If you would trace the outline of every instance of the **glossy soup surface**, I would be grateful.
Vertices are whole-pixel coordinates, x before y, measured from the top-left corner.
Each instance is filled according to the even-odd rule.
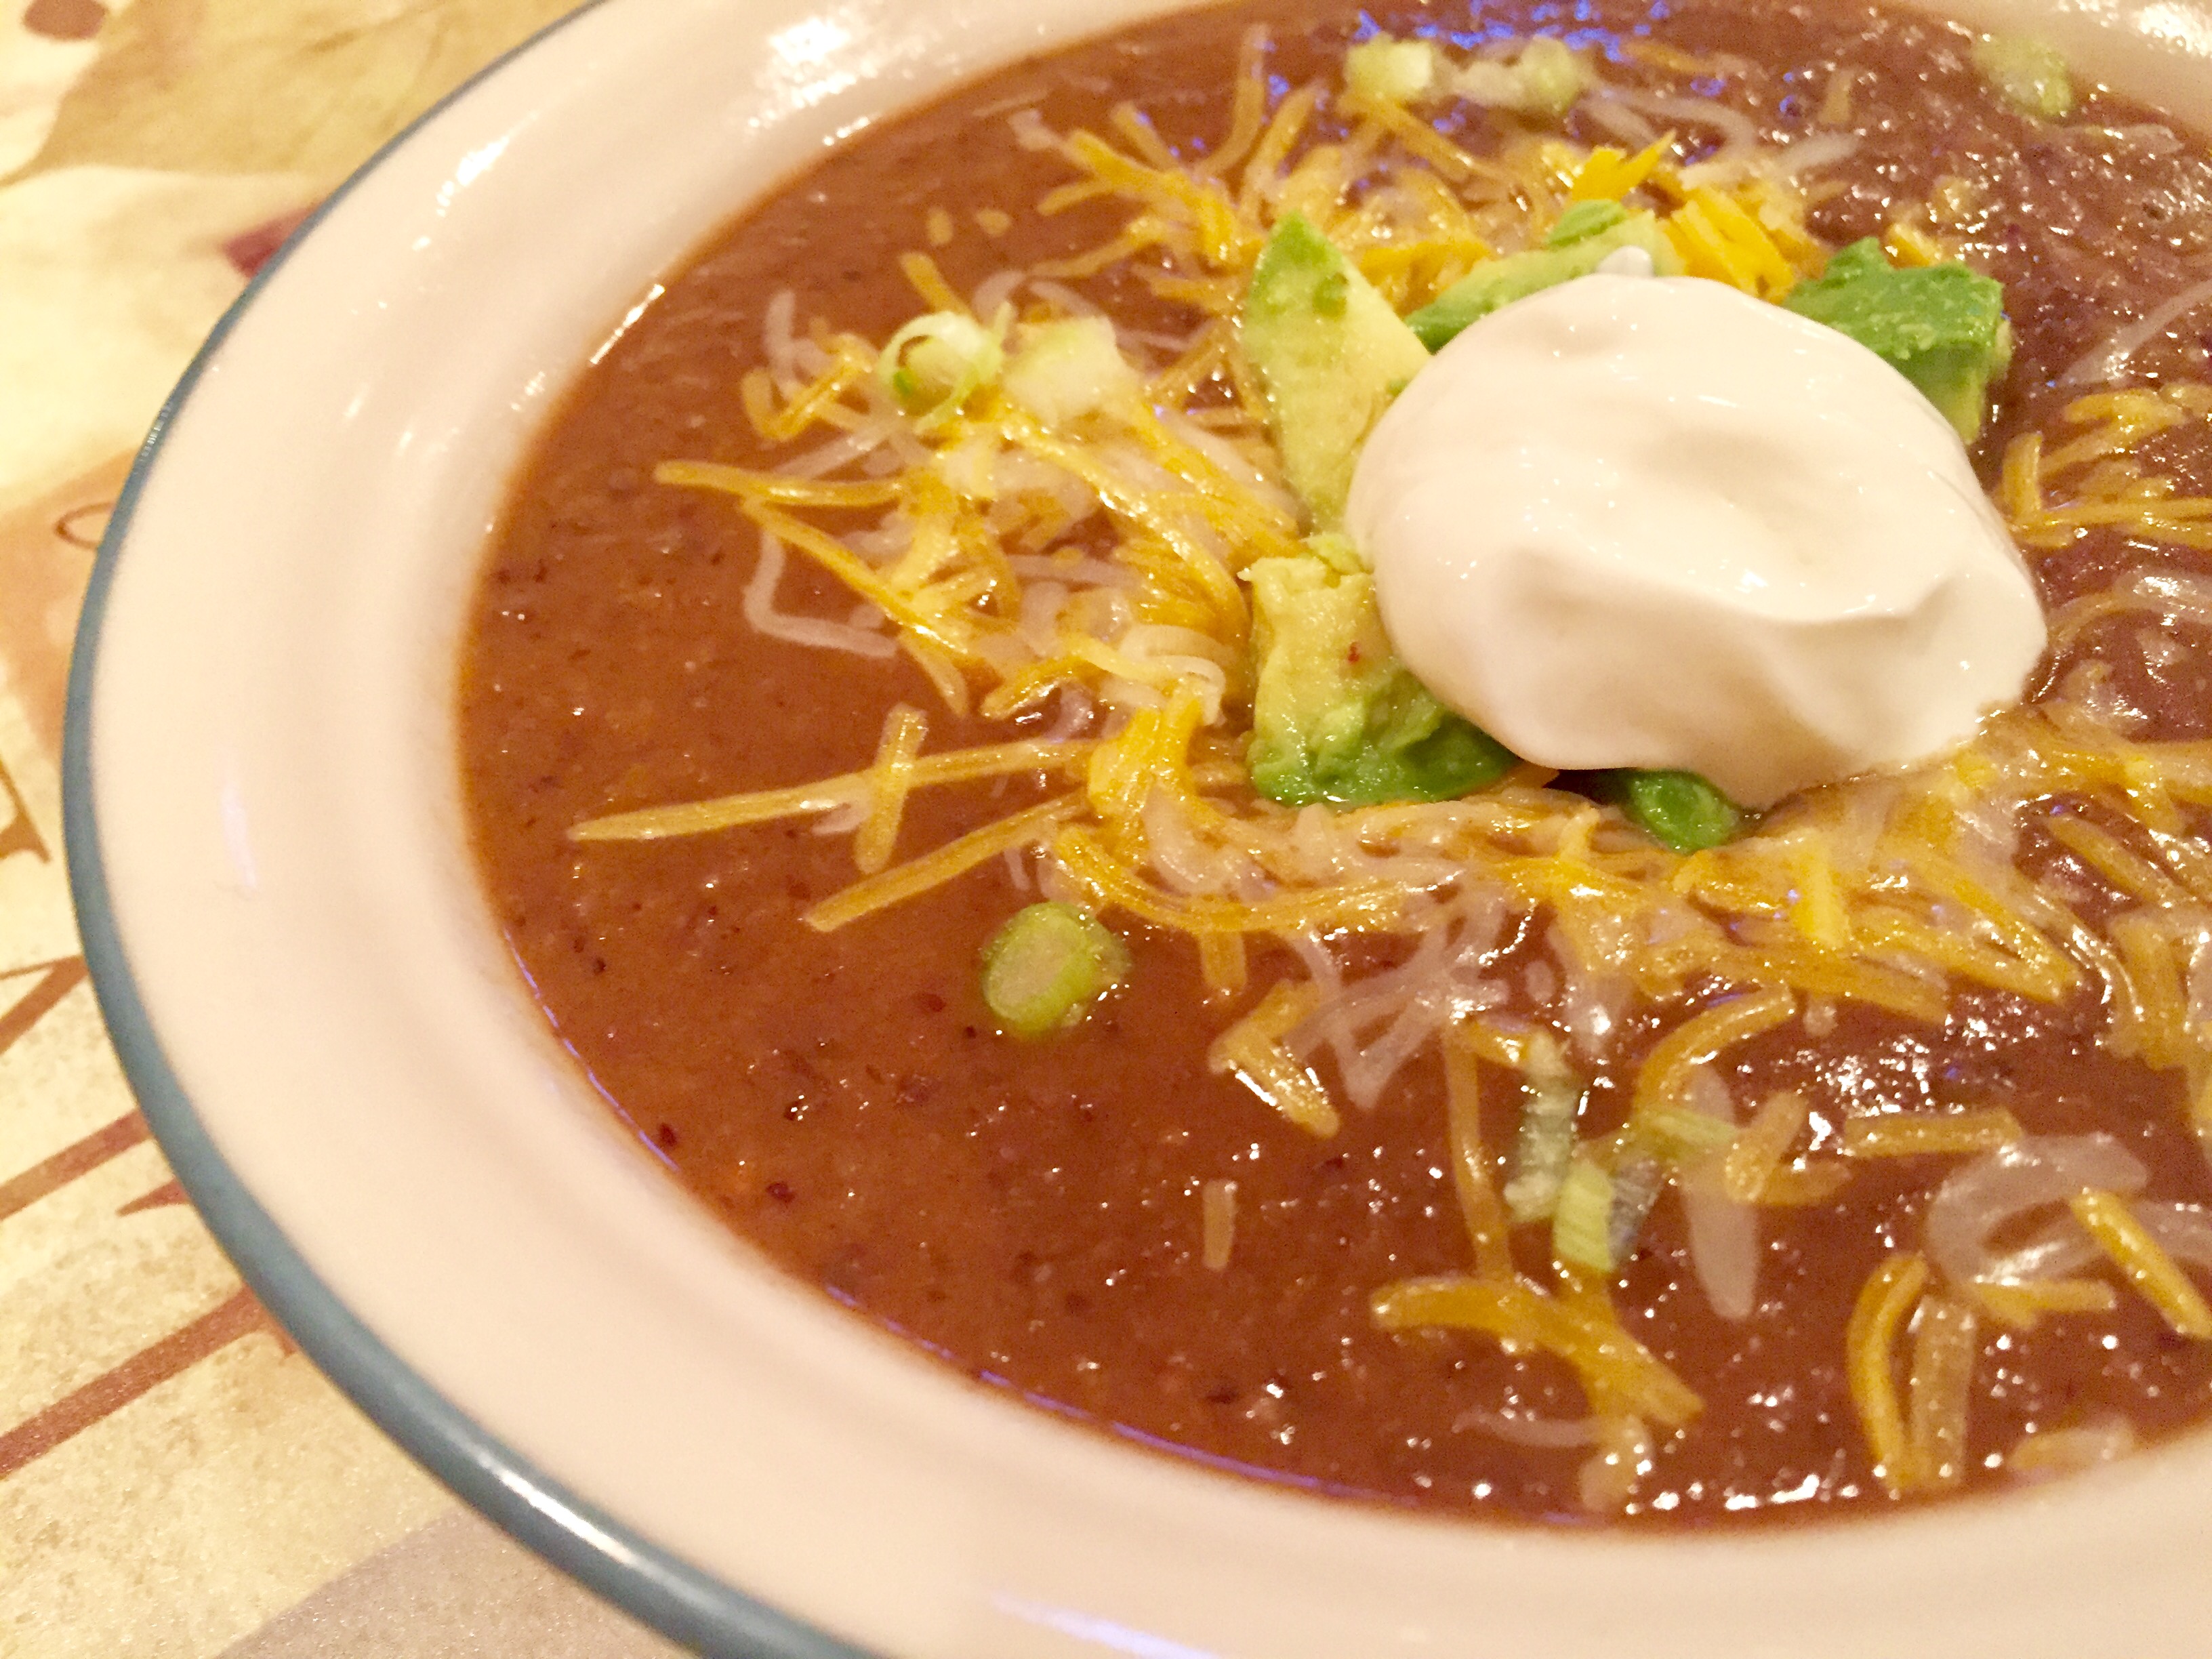
[[[1513,1519],[1586,1518],[1592,1407],[1568,1365],[1471,1330],[1384,1331],[1370,1308],[1378,1286],[1468,1269],[1438,1045],[1428,1042],[1331,1138],[1297,1127],[1206,1060],[1210,1042],[1303,960],[1281,939],[1251,939],[1243,992],[1212,995],[1189,938],[1108,908],[1133,971],[1078,1030],[1030,1043],[1000,1033],[976,988],[980,948],[1036,891],[1038,858],[994,858],[920,897],[824,933],[801,915],[855,878],[851,838],[806,817],[642,844],[572,844],[572,824],[611,811],[795,784],[869,767],[892,704],[927,708],[931,751],[1046,731],[1061,714],[1048,702],[1008,722],[955,716],[908,655],[860,656],[765,638],[744,617],[759,535],[726,498],[653,481],[672,458],[773,468],[795,451],[758,436],[738,394],[778,294],[794,291],[797,315],[878,343],[921,309],[899,256],[926,249],[956,291],[1109,242],[1132,213],[1103,196],[1042,216],[1037,200],[1075,175],[1060,153],[1017,143],[1010,114],[1113,137],[1123,100],[1185,158],[1221,141],[1247,29],[1267,24],[1271,100],[1336,72],[1360,15],[1305,0],[1246,0],[1020,64],[846,142],[716,234],[578,383],[517,483],[477,595],[459,700],[461,765],[489,902],[546,1017],[608,1100],[702,1200],[784,1269],[983,1381],[1133,1440],[1322,1492]],[[1378,7],[1364,15],[1387,30],[1480,40],[1563,30],[1616,86],[1720,103],[1772,143],[1832,131],[1860,140],[1814,174],[1807,228],[1832,249],[1911,216],[2006,287],[2017,356],[1974,458],[1988,485],[2021,434],[2065,441],[2065,406],[2090,386],[2052,383],[2112,329],[2197,281],[2212,240],[2203,143],[2116,100],[2092,98],[2061,127],[2010,112],[1983,88],[1956,30],[1845,4],[1512,5]],[[1870,1273],[1911,1249],[1957,1155],[1854,1159],[1832,1201],[1758,1206],[1758,1304],[1745,1321],[1720,1318],[1701,1288],[1678,1194],[1662,1196],[1610,1291],[1626,1328],[1701,1398],[1694,1420],[1650,1434],[1633,1490],[1605,1508],[1673,1525],[1887,1505],[1846,1378],[1846,1324]],[[2154,1067],[2113,1038],[2111,981],[2089,973],[2049,1000],[1954,977],[1940,1020],[1817,998],[1717,1062],[1742,1102],[1795,1088],[1813,1108],[1800,1159],[1831,1162],[1854,1115],[2004,1105],[2029,1136],[2107,1133],[2149,1166],[2149,1198],[2203,1205],[2212,1186],[2189,1129],[2186,1065]],[[2062,1431],[2148,1439],[2201,1419],[2212,1404],[2212,1344],[2187,1338],[2111,1269],[2112,1307],[2014,1327],[1979,1316],[1968,1440],[1955,1479],[1906,1493],[2010,1485],[2035,1469],[2022,1437]],[[2212,659],[2202,630],[2137,611],[2093,623],[2057,646],[2039,694],[2089,681],[2137,743],[2210,737]],[[1727,987],[1699,981],[1618,1007],[1602,1039],[1571,1042],[1589,1134],[1619,1124],[1652,1045]],[[1508,920],[1480,964],[1493,1021],[1563,1026],[1563,977],[1542,906]],[[2050,610],[2195,556],[2094,527],[2033,562]],[[1061,786],[1027,776],[912,794],[895,853],[909,859]],[[2014,859],[2098,924],[2133,901],[2045,827],[2071,811],[2061,792],[2019,830]],[[1183,337],[1202,316],[1140,278],[1135,259],[1066,283],[1145,341]],[[775,601],[781,611],[842,621],[855,600],[817,564],[793,556]],[[2130,360],[2139,385],[2201,375],[2205,350],[2185,317]],[[2185,496],[2212,488],[2201,420],[2159,436],[2158,466]],[[1521,1100],[1510,1071],[1483,1066],[1483,1140],[1501,1160],[1514,1144]],[[1205,1261],[1204,1188],[1235,1182],[1234,1245],[1224,1267]],[[1466,110],[1437,112],[1437,129],[1480,155],[1527,131]],[[1409,940],[1334,935],[1328,943],[1351,976],[1404,961]],[[1620,142],[1583,104],[1559,131],[1579,146]],[[1546,1232],[1515,1233],[1521,1271],[1544,1279]],[[1302,143],[1334,139],[1349,123],[1327,100]],[[1678,121],[1693,158],[1727,136]],[[1224,373],[1195,401],[1231,397]]]

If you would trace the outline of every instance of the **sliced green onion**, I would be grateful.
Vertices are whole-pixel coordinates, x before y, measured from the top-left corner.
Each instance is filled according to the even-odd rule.
[[[1614,1182],[1613,1176],[1586,1153],[1572,1154],[1559,1188],[1553,1219],[1553,1249],[1558,1261],[1609,1274],[1613,1271],[1612,1222],[1614,1208]]]
[[[1462,66],[1454,77],[1452,89],[1471,102],[1508,109],[1528,117],[1556,119],[1565,115],[1594,80],[1583,58],[1558,39],[1541,35],[1528,40],[1511,64],[1483,58]]]
[[[1131,962],[1124,942],[1086,912],[1061,902],[1044,902],[1025,907],[1007,921],[985,948],[981,957],[981,990],[986,1004],[1009,1032],[1023,1037],[1040,1037],[1077,1024],[1093,1002],[1126,978]]]
[[[1571,109],[1593,78],[1585,63],[1560,40],[1547,35],[1530,39],[1514,66],[1522,85],[1521,109],[1523,112],[1559,118]]]
[[[1006,364],[1000,379],[1007,397],[1049,426],[1064,424],[1141,392],[1141,377],[1121,352],[1112,323],[1104,318],[1086,317],[1053,322],[1027,331],[1019,349]]]
[[[1437,50],[1430,43],[1420,40],[1400,40],[1384,34],[1354,46],[1346,55],[1344,67],[1345,81],[1351,92],[1371,101],[1401,106],[1418,99],[1429,91],[1437,77]]]
[[[998,377],[1005,361],[1004,337],[1013,313],[1004,306],[988,327],[960,313],[931,313],[912,319],[894,333],[878,356],[878,374],[888,391],[925,431],[956,414],[975,392]]]
[[[1574,1125],[1580,1104],[1580,1091],[1561,1062],[1555,1045],[1544,1039],[1531,1039],[1538,1046],[1524,1083],[1523,1112],[1514,1155],[1513,1174],[1503,1190],[1510,1218],[1518,1225],[1553,1218],[1574,1151]]]
[[[1620,1158],[1613,1172],[1612,1194],[1613,1206],[1608,1224],[1608,1243],[1614,1263],[1624,1263],[1633,1255],[1645,1223],[1668,1180],[1664,1162],[1639,1146],[1633,1146]]]
[[[1638,1116],[1638,1130],[1677,1166],[1695,1162],[1706,1154],[1723,1151],[1734,1143],[1737,1131],[1730,1121],[1686,1107],[1667,1105],[1647,1110]]]
[[[2057,50],[2045,40],[2033,35],[2000,34],[1984,36],[1972,49],[1972,63],[1986,85],[2014,109],[2036,118],[2057,121],[2071,113],[2075,105],[2075,94],[2067,62]]]

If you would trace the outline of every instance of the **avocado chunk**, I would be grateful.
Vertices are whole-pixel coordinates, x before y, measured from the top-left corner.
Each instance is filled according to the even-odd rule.
[[[1278,223],[1259,258],[1244,302],[1240,326],[1242,343],[1266,391],[1273,435],[1290,483],[1317,529],[1332,529],[1340,521],[1359,447],[1390,400],[1427,362],[1427,351],[1378,292],[1308,220],[1293,212]]]
[[[1654,216],[1647,211],[1626,210],[1614,202],[1588,202],[1571,205],[1557,222],[1544,247],[1484,261],[1467,276],[1405,319],[1408,327],[1427,349],[1436,351],[1470,325],[1509,303],[1562,283],[1593,273],[1607,257],[1625,248],[1639,248],[1650,257],[1656,275],[1681,275],[1682,263]]]
[[[1255,638],[1258,667],[1249,764],[1255,789],[1271,799],[1294,806],[1322,800],[1345,805],[1452,799],[1498,778],[1516,761],[1502,745],[1439,703],[1400,661],[1383,631],[1371,575],[1360,567],[1347,539],[1336,534],[1315,537],[1304,554],[1255,561],[1248,572],[1255,604]]]
[[[1601,775],[1591,793],[1620,806],[1632,823],[1673,851],[1686,854],[1722,845],[1737,836],[1745,824],[1744,812],[1700,774],[1680,770],[1623,769]]]
[[[2005,374],[2012,356],[2012,331],[2004,313],[2002,284],[1954,261],[1906,270],[1892,267],[1878,240],[1869,236],[1833,254],[1821,276],[1799,284],[1782,301],[1788,309],[1841,331],[1883,358],[1923,392],[1967,442],[1979,434],[1986,412],[1989,386]]]

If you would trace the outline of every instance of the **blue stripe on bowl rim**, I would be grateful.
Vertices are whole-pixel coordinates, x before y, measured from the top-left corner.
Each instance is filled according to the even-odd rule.
[[[313,1361],[362,1412],[456,1494],[530,1549],[642,1622],[687,1647],[725,1659],[869,1659],[866,1654],[732,1589],[556,1482],[447,1400],[342,1304],[225,1160],[164,1053],[131,971],[107,884],[94,805],[91,712],[106,606],[141,495],[160,459],[165,438],[228,338],[299,245],[366,178],[450,107],[538,46],[608,0],[586,3],[479,70],[390,140],[319,206],[251,281],[210,332],[152,424],[113,509],[88,581],[72,651],[61,767],[66,864],[83,952],[108,1033],[143,1112],[172,1170],[249,1287]]]

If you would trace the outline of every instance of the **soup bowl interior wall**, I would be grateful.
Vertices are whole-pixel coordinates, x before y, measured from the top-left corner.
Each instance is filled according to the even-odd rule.
[[[451,706],[458,627],[509,469],[582,358],[706,231],[845,134],[985,66],[1170,6],[1117,0],[1075,9],[1048,0],[605,0],[496,70],[388,151],[259,283],[198,364],[138,469],[96,579],[79,655],[68,762],[71,857],[104,1007],[164,1145],[246,1274],[336,1378],[437,1472],[541,1548],[655,1623],[716,1652],[829,1654],[837,1638],[901,1659],[1019,1659],[1113,1650],[1154,1656],[1612,1655],[1629,1634],[1645,1655],[2112,1655],[2200,1650],[2211,1596],[2212,1446],[2202,1438],[2044,1492],[1882,1522],[1711,1541],[1496,1530],[1331,1504],[1139,1454],[970,1387],[772,1273],[724,1234],[624,1134],[522,996],[477,892],[456,797]],[[2063,1],[2033,15],[2092,71],[2203,120],[2212,111],[2203,15],[2169,4],[2089,8]],[[2030,9],[1984,0],[1980,18],[2019,19]]]

